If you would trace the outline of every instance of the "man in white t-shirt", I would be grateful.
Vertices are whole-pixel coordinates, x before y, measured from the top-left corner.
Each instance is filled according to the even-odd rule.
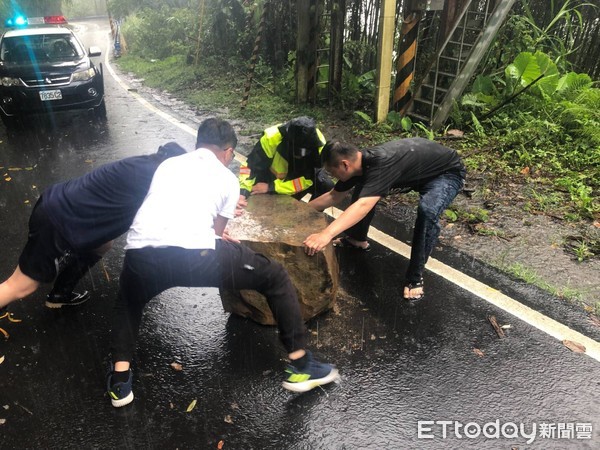
[[[334,366],[317,361],[306,348],[306,332],[295,290],[286,271],[281,265],[227,237],[225,230],[228,220],[234,217],[239,195],[239,185],[236,177],[227,167],[232,161],[237,140],[234,130],[228,122],[213,118],[205,120],[199,127],[195,151],[166,161],[156,171],[146,198],[138,211],[127,237],[126,253],[112,327],[112,365],[107,382],[107,389],[113,406],[118,407],[128,404],[133,400],[131,363],[144,307],[153,297],[172,287],[217,287],[237,290],[244,289],[256,290],[265,296],[277,322],[281,340],[288,353],[290,361],[283,387],[296,392],[305,392],[315,387],[335,381],[339,375]]]

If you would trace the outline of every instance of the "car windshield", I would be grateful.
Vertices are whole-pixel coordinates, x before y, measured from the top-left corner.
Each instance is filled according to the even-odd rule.
[[[0,61],[21,64],[29,64],[33,62],[56,62],[69,61],[80,58],[84,54],[84,50],[73,36],[68,34],[44,34],[38,35],[6,37],[2,40],[2,44],[0,50]]]

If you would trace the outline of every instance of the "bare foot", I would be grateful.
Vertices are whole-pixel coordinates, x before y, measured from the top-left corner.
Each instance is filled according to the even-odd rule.
[[[365,251],[370,251],[370,245],[368,241],[361,241],[345,236],[347,237],[342,237],[335,239],[332,243],[334,247],[347,248],[351,248],[360,250]]]
[[[424,290],[423,281],[422,279],[418,282],[410,283],[406,283],[404,290],[404,298],[408,300],[416,300],[420,299],[424,297]]]

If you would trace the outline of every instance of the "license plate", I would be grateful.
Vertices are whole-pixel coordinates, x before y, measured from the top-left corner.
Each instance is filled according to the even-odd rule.
[[[40,91],[39,93],[41,101],[61,100],[62,98],[62,94],[61,90],[48,90],[46,91]]]

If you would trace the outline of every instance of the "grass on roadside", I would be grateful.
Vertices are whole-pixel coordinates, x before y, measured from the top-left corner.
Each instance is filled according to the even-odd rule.
[[[134,73],[136,77],[142,77],[146,86],[167,91],[200,110],[206,110],[219,114],[226,114],[229,119],[242,119],[259,124],[256,129],[244,130],[249,134],[261,132],[266,125],[277,123],[302,115],[309,115],[320,121],[329,116],[326,109],[309,105],[297,105],[274,93],[272,89],[264,86],[259,82],[252,82],[249,94],[249,100],[245,108],[241,109],[241,102],[245,92],[246,76],[239,68],[228,68],[222,65],[222,62],[212,61],[196,66],[186,63],[184,56],[177,55],[161,60],[149,60],[133,56],[123,56],[117,61],[122,70]],[[222,72],[216,72],[214,67],[222,67]]]
[[[544,280],[532,269],[520,263],[513,263],[508,265],[504,264],[499,265],[500,269],[510,274],[514,277],[527,283],[535,286],[555,296],[580,305],[585,307],[586,305],[583,301],[586,293],[580,289],[572,288],[567,286],[563,287],[557,287]],[[589,306],[584,309],[588,310]]]

